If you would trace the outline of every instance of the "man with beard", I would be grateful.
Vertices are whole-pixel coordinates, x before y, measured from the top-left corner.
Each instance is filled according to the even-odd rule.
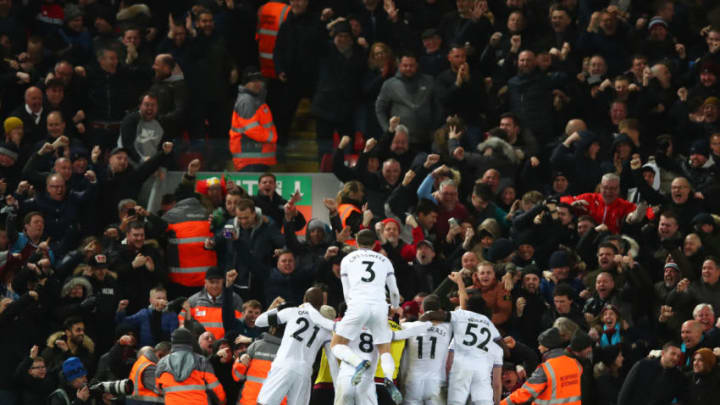
[[[183,72],[179,69],[173,56],[167,53],[163,53],[156,56],[152,67],[154,71],[154,83],[150,89],[151,92],[157,95],[158,105],[158,119],[165,130],[171,138],[176,138],[180,133],[181,128],[185,127],[188,96]]]
[[[150,93],[146,93],[142,95],[140,104],[138,110],[132,112],[125,116],[122,123],[118,145],[127,149],[130,158],[135,165],[143,162],[151,158],[160,148],[161,143],[165,140],[170,140],[163,128],[158,119],[158,100],[157,95]]]
[[[529,265],[522,269],[522,277],[520,286],[515,288],[512,292],[513,301],[515,305],[513,317],[511,318],[513,334],[521,342],[531,347],[537,340],[538,335],[542,332],[542,325],[541,321],[543,313],[547,310],[547,304],[540,294],[540,289],[541,271],[534,265]]]
[[[47,340],[47,346],[43,351],[41,357],[45,359],[46,365],[49,370],[54,370],[61,366],[64,361],[71,357],[75,357],[80,359],[86,368],[92,370],[95,363],[94,350],[94,344],[92,340],[85,335],[85,324],[80,317],[69,317],[63,323],[63,330],[54,333],[49,336]]]

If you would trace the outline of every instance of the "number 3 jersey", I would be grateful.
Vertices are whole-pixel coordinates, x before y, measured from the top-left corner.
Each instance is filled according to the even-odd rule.
[[[386,284],[390,293],[392,307],[397,307],[399,303],[399,294],[392,264],[384,255],[368,249],[359,249],[346,255],[341,262],[341,275],[344,297],[349,305],[376,304],[382,304],[386,303],[385,293]]]
[[[300,367],[308,369],[312,367],[320,347],[330,339],[334,322],[324,317],[309,303],[305,303],[297,307],[285,308],[280,311],[272,310],[261,314],[256,321],[257,326],[264,327],[269,325],[268,318],[277,315],[277,324],[286,324],[282,340],[272,367]]]
[[[481,361],[492,363],[494,359],[492,353],[490,353],[491,344],[497,339],[501,337],[499,332],[490,319],[483,315],[470,311],[457,309],[451,312],[450,322],[454,336],[454,361],[459,361],[466,363]]]

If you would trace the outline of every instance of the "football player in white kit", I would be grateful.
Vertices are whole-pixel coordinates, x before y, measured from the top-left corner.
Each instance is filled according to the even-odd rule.
[[[355,351],[362,361],[368,361],[370,366],[361,373],[357,385],[353,382],[353,378],[356,374],[356,368],[345,362],[341,362],[337,377],[333,376],[335,391],[335,400],[334,405],[377,405],[377,394],[375,389],[374,374],[377,367],[378,350],[371,332],[368,328],[363,327],[355,339],[349,342],[349,347]],[[414,322],[412,327],[394,332],[391,339],[392,341],[409,339],[426,332],[433,327],[432,322]]]
[[[403,405],[444,405],[446,401],[443,395],[442,389],[446,381],[446,365],[452,334],[452,329],[450,323],[444,322],[439,322],[426,329],[423,333],[407,340],[403,360],[402,374],[404,382],[404,394]],[[427,295],[422,302],[423,312],[435,311],[441,308],[440,299],[435,295]],[[409,322],[402,325],[403,329],[412,328],[424,322]]]
[[[273,309],[262,314],[257,318],[255,324],[260,327],[273,326],[280,324],[286,324],[282,340],[271,369],[258,395],[257,405],[279,405],[287,395],[287,405],[307,405],[310,401],[312,368],[317,354],[322,345],[329,342],[334,322],[322,316],[318,311],[323,302],[323,293],[320,288],[312,287],[305,292],[304,303],[297,307],[291,307],[280,310]],[[332,369],[337,364],[334,360],[329,363]],[[326,346],[326,351],[330,348]]]
[[[394,360],[390,352],[390,344],[392,337],[392,332],[388,324],[388,307],[386,301],[385,286],[389,290],[392,312],[398,308],[400,297],[391,261],[381,254],[371,250],[376,240],[376,235],[372,230],[364,229],[357,233],[356,238],[358,249],[345,256],[341,262],[340,270],[344,296],[347,307],[345,315],[337,325],[331,344],[333,353],[337,358],[353,367],[355,371],[351,378],[351,382],[354,386],[360,383],[364,372],[371,367],[370,359],[359,357],[348,344],[352,341],[358,339],[364,326],[369,331],[380,354],[381,367],[385,376],[385,385],[394,402],[400,403],[403,397],[392,381],[395,368]]]
[[[500,333],[485,314],[486,308],[483,298],[478,294],[468,297],[462,276],[459,272],[453,272],[448,277],[458,285],[458,294],[461,308],[448,313],[440,311],[427,312],[421,319],[426,320],[443,320],[451,322],[454,338],[454,356],[448,383],[448,405],[465,405],[469,397],[471,405],[492,405],[499,403],[500,378],[502,359],[498,359],[498,352],[494,345],[500,346],[500,354],[504,347]],[[479,266],[492,264],[486,263]]]

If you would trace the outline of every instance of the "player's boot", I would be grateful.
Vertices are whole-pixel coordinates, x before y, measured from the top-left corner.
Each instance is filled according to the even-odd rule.
[[[359,384],[361,382],[363,374],[366,370],[370,368],[371,363],[367,360],[364,360],[360,363],[359,363],[351,380],[352,385],[355,386]]]
[[[386,377],[384,381],[384,384],[386,388],[391,396],[393,401],[397,404],[400,404],[402,401],[402,395],[392,380]]]

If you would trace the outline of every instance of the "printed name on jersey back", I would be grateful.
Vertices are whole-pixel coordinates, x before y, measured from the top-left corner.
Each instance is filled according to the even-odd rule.
[[[444,329],[440,327],[436,326],[432,326],[426,331],[429,333],[435,333],[441,336],[447,336],[448,334],[448,332]]]
[[[357,250],[347,255],[348,263],[353,263],[358,260],[371,258],[380,261],[387,261],[387,258],[376,252],[368,250]]]

